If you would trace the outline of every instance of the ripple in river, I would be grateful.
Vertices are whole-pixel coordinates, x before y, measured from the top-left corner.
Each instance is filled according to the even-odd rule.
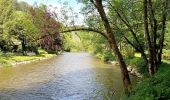
[[[109,98],[114,98],[118,97],[122,94],[123,90],[121,77],[120,70],[117,66],[113,66],[109,64],[104,63],[87,53],[65,53],[63,54],[48,60],[37,62],[32,63],[11,68],[4,68],[0,70],[0,100],[56,100],[101,100]]]

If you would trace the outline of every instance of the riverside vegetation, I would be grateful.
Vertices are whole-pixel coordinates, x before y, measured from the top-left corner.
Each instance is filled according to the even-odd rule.
[[[41,54],[37,55],[25,56],[19,55],[21,56],[17,55],[13,54],[15,53],[9,53],[5,54],[1,53],[0,56],[0,67],[9,67],[16,66],[18,64],[26,63],[30,61],[30,62],[33,61],[38,60],[42,60],[46,58],[50,58],[55,56],[55,54],[49,54],[45,51],[43,50],[39,50],[39,53]]]
[[[68,7],[67,3],[63,3],[63,8],[60,13],[50,10],[47,5],[33,6],[28,4],[25,2],[17,2],[14,0],[0,0],[0,13],[1,11],[0,20],[0,45],[1,55],[0,62],[6,66],[13,60],[20,61],[21,56],[15,56],[17,53],[22,54],[23,59],[32,59],[45,56],[52,56],[47,54],[42,54],[37,50],[40,48],[51,54],[57,54],[62,51],[69,51],[73,52],[80,51],[84,51],[92,53],[102,60],[107,62],[110,61],[118,61],[121,70],[122,78],[126,96],[122,97],[123,99],[138,100],[170,99],[169,73],[170,69],[169,67],[170,57],[170,16],[168,12],[170,9],[169,0],[98,0],[76,0],[83,5],[80,13],[86,15],[84,25],[75,25],[75,20],[76,16],[69,16],[69,12],[74,12]],[[128,64],[138,70],[143,76],[137,84],[131,90],[131,82],[128,71]],[[33,52],[38,56],[27,56],[27,52]],[[64,20],[58,17],[59,13]]]

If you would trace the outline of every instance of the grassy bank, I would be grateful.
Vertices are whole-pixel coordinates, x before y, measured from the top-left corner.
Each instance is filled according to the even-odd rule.
[[[129,98],[125,98],[125,100],[169,100],[170,98],[170,60],[168,59],[163,58],[163,64],[160,65],[157,73],[153,76],[149,76],[148,72],[146,71],[148,70],[144,64],[144,60],[142,59],[140,54],[136,52],[134,57],[126,58],[125,59],[127,65],[131,65],[133,67],[137,68],[138,71],[143,74],[144,77],[140,79],[139,83],[136,84],[136,86],[134,86],[132,92],[131,91],[131,96]],[[97,57],[102,58],[107,61],[108,60],[113,60],[114,57],[106,54],[102,54]]]
[[[170,98],[170,76],[169,78],[170,74],[170,64],[164,63],[159,67],[159,68],[158,72],[153,76],[148,78],[144,78],[141,82],[137,84],[135,88],[133,90],[132,94],[129,99],[130,100],[169,100]]]
[[[148,71],[147,73],[147,69],[144,65],[144,62],[139,53],[135,53],[135,56],[132,58],[125,59],[127,65],[131,65],[137,68],[139,72],[143,74],[144,76],[140,81],[140,82],[135,85],[137,86],[134,86],[132,92],[131,91],[131,96],[129,98],[125,98],[125,100],[169,100],[170,98],[170,66],[170,60],[168,59],[163,58],[163,64],[159,66],[158,72],[154,75],[153,76],[149,76]]]
[[[12,67],[12,63],[19,62],[29,61],[39,59],[45,58],[49,58],[55,56],[55,54],[48,54],[44,51],[42,52],[41,50],[39,55],[29,56],[18,56],[12,53],[3,54],[2,52],[0,55],[0,67]]]

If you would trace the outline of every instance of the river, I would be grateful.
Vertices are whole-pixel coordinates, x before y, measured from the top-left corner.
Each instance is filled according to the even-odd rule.
[[[24,65],[20,65],[16,67],[2,68],[0,70],[0,100],[98,100],[118,99],[123,93],[123,89],[120,71],[119,67],[104,63],[98,59],[92,56],[91,54],[87,53],[79,52],[81,53],[65,53],[58,56],[50,59],[32,63]]]

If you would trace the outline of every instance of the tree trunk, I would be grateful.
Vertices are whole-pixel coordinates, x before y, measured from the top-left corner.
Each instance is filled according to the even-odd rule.
[[[149,74],[152,75],[155,73],[154,70],[154,59],[153,61],[154,56],[153,51],[153,47],[151,42],[151,38],[149,34],[148,21],[148,11],[147,13],[148,7],[148,1],[146,0],[143,1],[143,5],[144,9],[143,7],[144,13],[144,26],[145,34],[148,46],[149,52],[149,63],[148,61]]]
[[[146,67],[148,63],[148,60],[146,54],[144,53],[144,49],[143,51],[140,51],[141,55],[145,62]]]
[[[151,38],[154,38],[150,41],[152,41],[153,52],[152,50],[153,54],[153,58],[154,66],[153,64],[154,68],[154,72],[158,71],[157,70],[157,53],[158,55],[157,50],[157,42],[156,44],[157,38],[157,20],[156,20],[154,11],[152,5],[152,1],[150,0],[148,0],[148,4],[150,13],[150,20],[151,32],[153,33],[153,37]]]
[[[26,52],[26,39],[24,37],[21,43],[22,45],[22,52],[24,56],[27,55]]]
[[[162,61],[162,51],[164,44],[163,46],[164,41],[165,31],[166,27],[166,23],[167,11],[168,4],[168,0],[163,0],[163,5],[162,18],[162,30],[160,39],[159,44],[158,58],[158,64],[161,64],[162,63],[161,59]]]
[[[104,24],[104,26],[106,30],[108,37],[108,41],[110,44],[115,54],[116,55],[117,55],[120,66],[122,77],[125,90],[125,93],[128,94],[130,93],[129,87],[131,84],[131,83],[128,72],[126,65],[123,59],[123,57],[118,48],[114,35],[109,22],[106,16],[106,14],[103,8],[102,1],[103,0],[94,0],[93,3],[97,9],[97,10],[99,13]]]

